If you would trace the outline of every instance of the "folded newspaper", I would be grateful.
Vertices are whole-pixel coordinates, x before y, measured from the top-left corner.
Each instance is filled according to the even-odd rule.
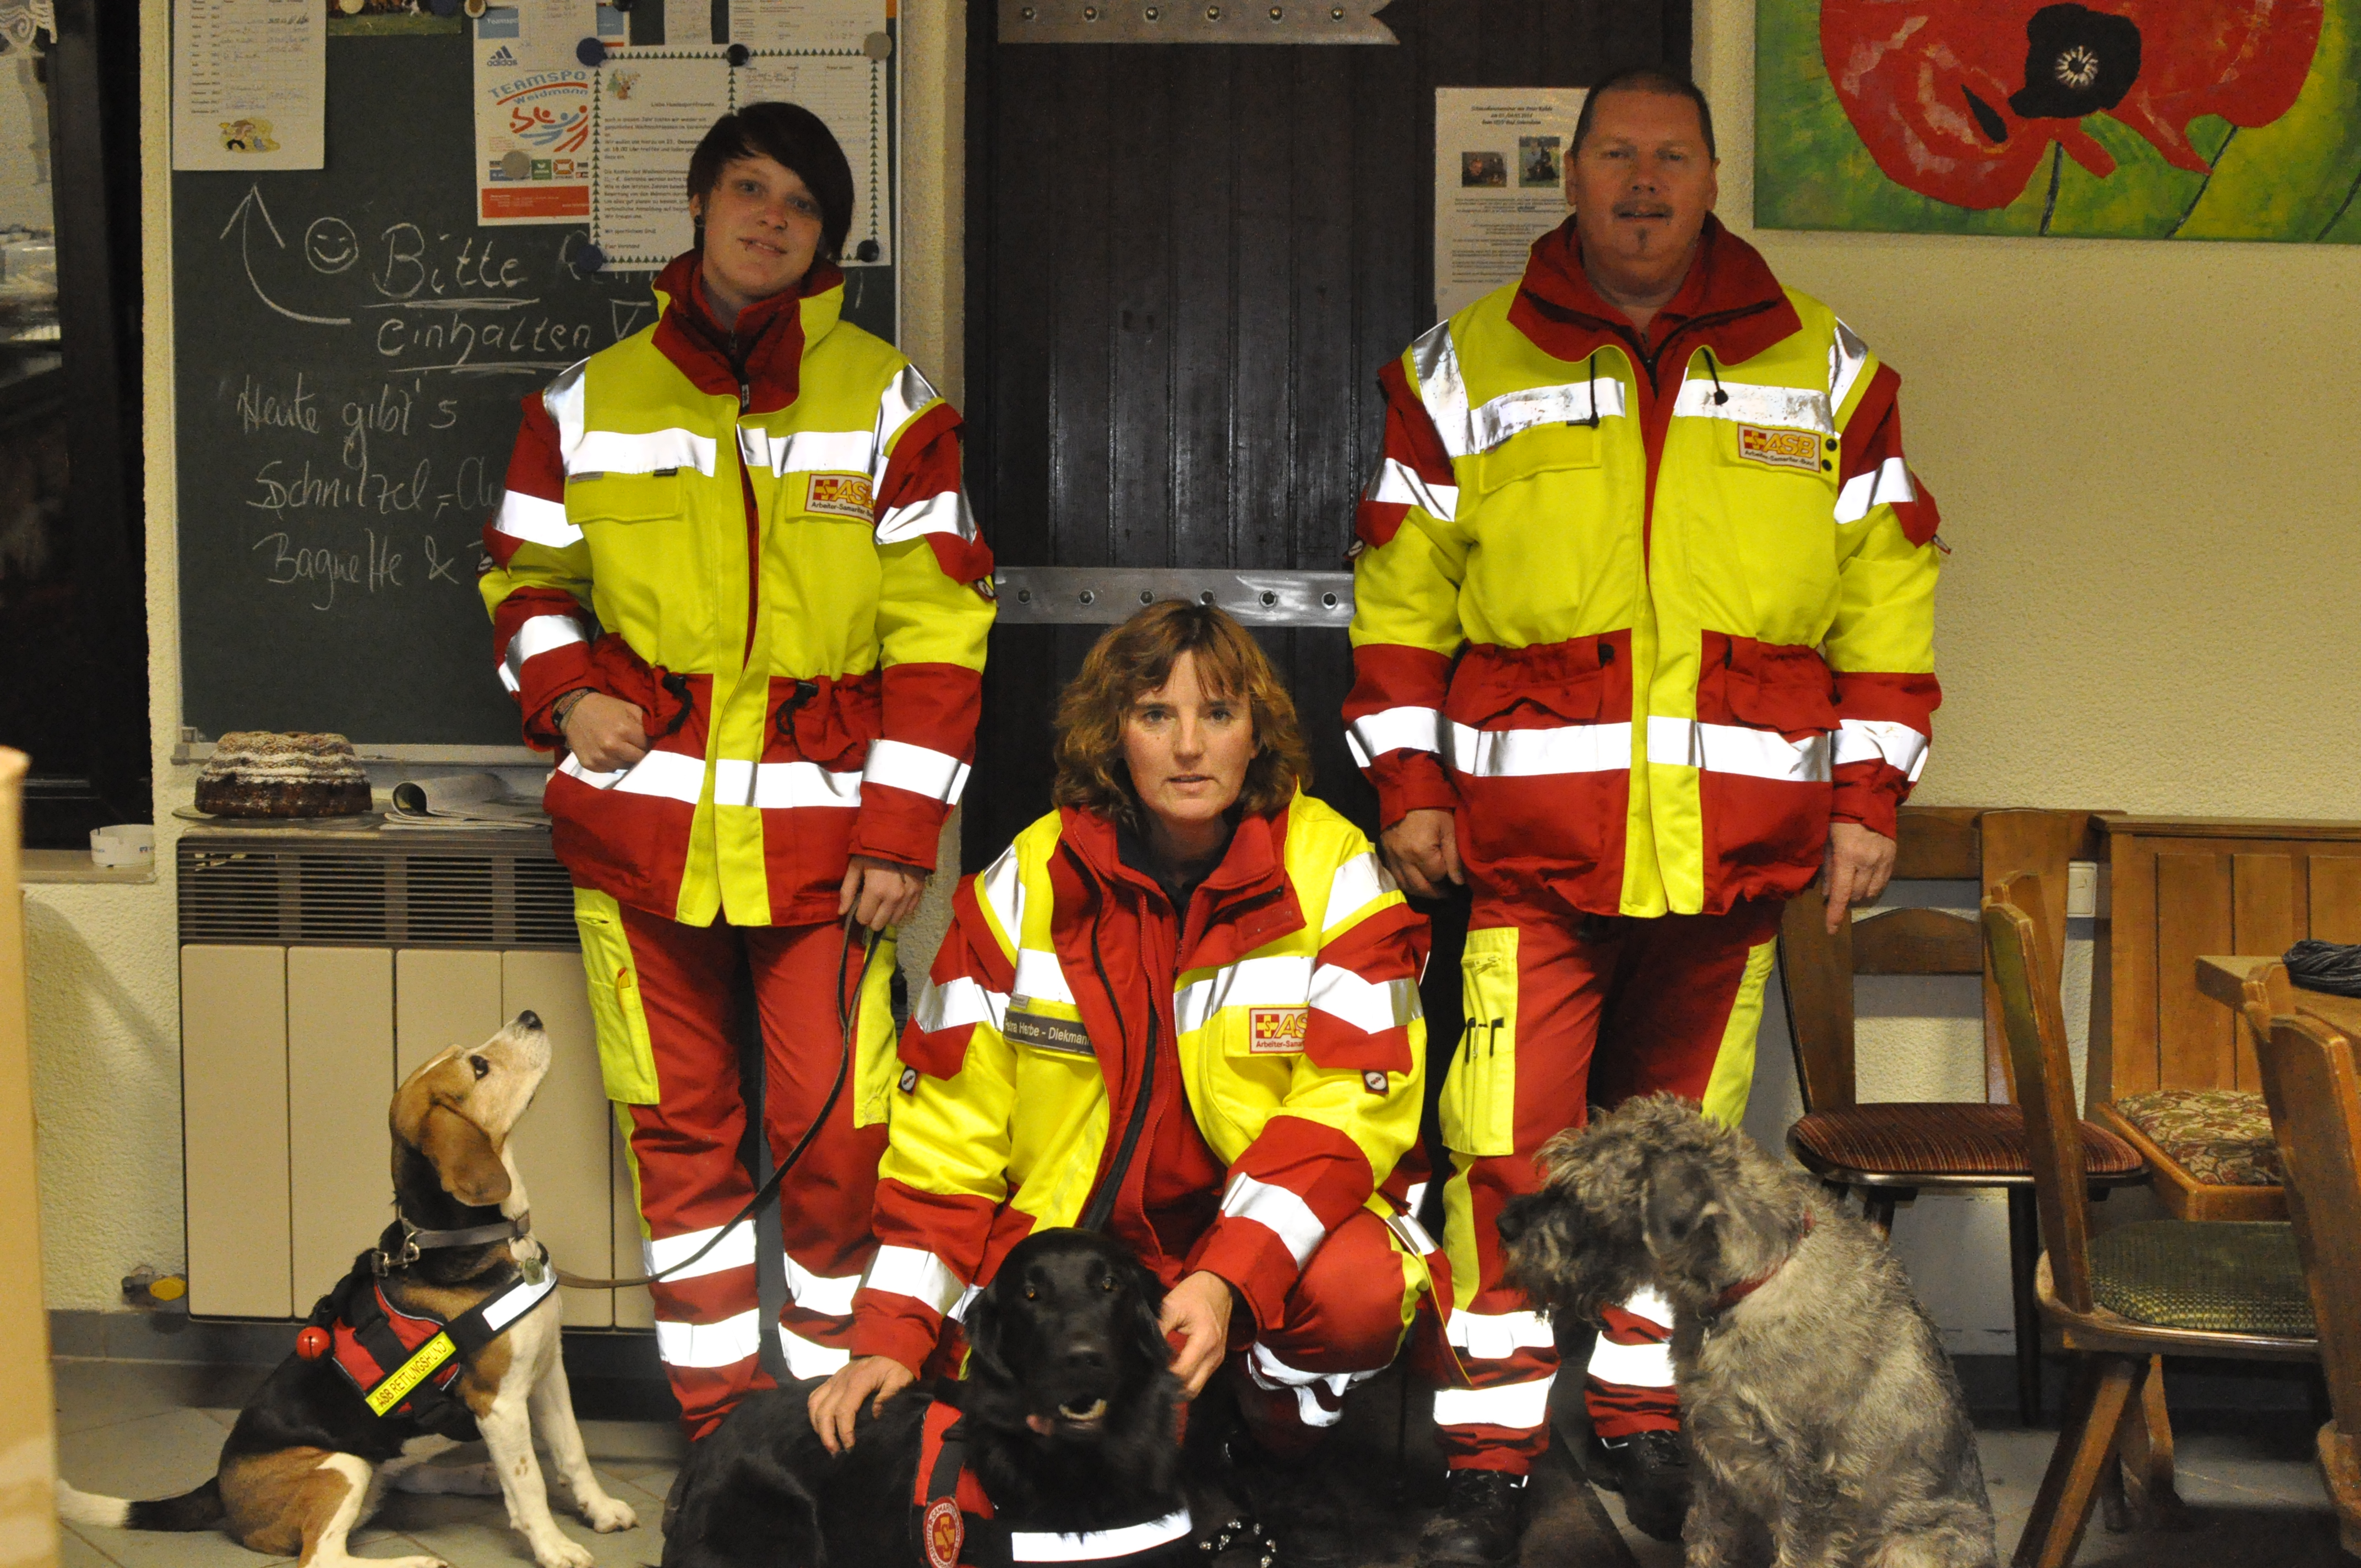
[[[439,828],[545,827],[549,822],[538,800],[513,798],[505,781],[491,773],[474,773],[440,778],[403,781],[394,785],[385,824],[389,828],[430,827]]]

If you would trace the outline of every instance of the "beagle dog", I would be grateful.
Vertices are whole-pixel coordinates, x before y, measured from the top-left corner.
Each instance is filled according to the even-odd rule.
[[[298,1557],[303,1568],[443,1568],[428,1556],[368,1561],[350,1557],[346,1541],[389,1486],[406,1491],[500,1493],[540,1568],[591,1568],[593,1555],[555,1526],[533,1440],[536,1429],[581,1517],[602,1533],[636,1526],[634,1510],[604,1492],[587,1460],[560,1355],[560,1311],[549,1262],[531,1233],[526,1190],[506,1143],[549,1067],[550,1045],[538,1016],[526,1011],[478,1047],[450,1047],[413,1071],[394,1093],[390,1116],[397,1220],[314,1311],[297,1345],[246,1405],[223,1448],[215,1477],[181,1497],[148,1502],[92,1496],[58,1483],[60,1515],[76,1522],[148,1530],[191,1530],[220,1526],[250,1550]],[[489,1454],[487,1465],[421,1468],[423,1462],[479,1434]]]

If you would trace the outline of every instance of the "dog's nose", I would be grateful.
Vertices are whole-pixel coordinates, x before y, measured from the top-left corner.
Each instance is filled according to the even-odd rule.
[[[1111,1363],[1109,1346],[1094,1338],[1074,1341],[1069,1344],[1062,1358],[1065,1367],[1070,1370],[1104,1370]]]
[[[515,1025],[527,1030],[539,1031],[544,1027],[543,1023],[537,1014],[528,1009],[521,1012],[514,1020]]]

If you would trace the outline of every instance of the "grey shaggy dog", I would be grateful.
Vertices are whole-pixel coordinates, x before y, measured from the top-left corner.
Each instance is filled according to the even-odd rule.
[[[1808,1179],[1772,1157],[1745,1135],[1708,1121],[1694,1103],[1663,1094],[1636,1100],[1543,1146],[1544,1187],[1507,1205],[1499,1226],[1516,1282],[1556,1310],[1596,1321],[1601,1310],[1653,1285],[1674,1305],[1672,1356],[1694,1468],[1694,1499],[1683,1533],[1688,1568],[1775,1563],[1779,1568],[1985,1568],[1995,1561],[1994,1526],[1962,1392],[1935,1330],[1877,1231],[1836,1208]]]

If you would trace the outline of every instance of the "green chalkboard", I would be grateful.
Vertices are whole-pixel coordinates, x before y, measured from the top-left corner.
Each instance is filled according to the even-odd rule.
[[[314,171],[173,175],[173,276],[183,720],[210,737],[238,729],[336,730],[372,747],[519,745],[514,707],[497,683],[489,622],[476,590],[481,527],[497,509],[522,400],[567,365],[649,323],[653,309],[647,273],[576,272],[587,229],[564,225],[478,227],[474,215],[471,67],[466,37],[331,37],[327,46],[326,168]],[[847,281],[847,318],[892,336],[892,269],[853,268]]]

